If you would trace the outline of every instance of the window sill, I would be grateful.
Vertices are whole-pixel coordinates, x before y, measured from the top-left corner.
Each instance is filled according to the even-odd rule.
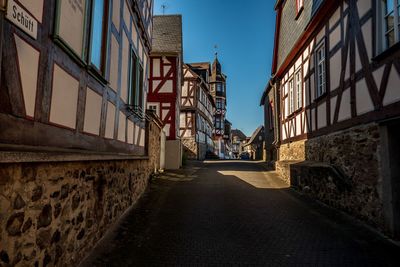
[[[393,56],[393,54],[399,51],[400,51],[400,41],[389,48],[380,53],[371,59],[375,62],[378,63],[388,58],[389,57]]]
[[[92,66],[88,65],[87,68],[89,74],[95,79],[99,82],[104,85],[108,84],[108,82],[98,70]]]

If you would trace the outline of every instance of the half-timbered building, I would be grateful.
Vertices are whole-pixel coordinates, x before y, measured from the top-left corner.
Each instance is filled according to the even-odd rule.
[[[145,111],[149,72],[149,53],[151,49],[153,0],[9,0],[0,2],[0,203],[1,253],[2,264],[32,266],[75,266],[83,259],[112,224],[116,222],[126,209],[135,203],[145,190],[151,174],[159,167],[161,122],[153,113]],[[41,242],[53,234],[61,236],[61,242]],[[30,244],[28,248],[16,244]]]
[[[222,71],[222,67],[216,55],[216,57],[211,67],[210,86],[210,90],[216,104],[216,108],[214,116],[214,125],[215,129],[214,131],[215,153],[217,155],[223,160],[228,155],[227,143],[228,141],[227,136],[224,137],[225,133],[225,126],[227,106],[226,95],[226,75]]]
[[[208,83],[209,75],[209,68],[203,68],[209,63],[197,63],[193,64],[184,64],[184,85],[182,89],[181,100],[180,127],[180,133],[187,158],[192,159],[204,160],[208,154],[214,154],[214,146],[213,137],[214,123],[213,125],[215,105],[214,100],[210,92]]]
[[[232,150],[233,158],[235,159],[239,159],[240,154],[243,152],[243,144],[246,143],[246,136],[241,130],[237,129],[232,129]]]
[[[144,110],[148,85],[148,57],[151,46],[152,16],[152,1],[87,1],[83,0],[77,1],[20,1],[10,0],[8,4],[7,15],[3,27],[2,50],[2,76],[0,92],[0,139],[1,143],[43,147],[70,148],[102,152],[121,152],[145,155],[145,131]],[[32,31],[14,21],[15,10],[26,17],[34,26]]]
[[[182,148],[179,130],[181,88],[183,83],[183,74],[182,76],[183,64],[182,25],[182,15],[165,15],[163,16],[154,16],[153,21],[153,34],[152,51],[150,57],[150,83],[148,95],[148,108],[154,110],[158,116],[162,119],[167,140],[166,143],[166,153],[167,155],[165,165],[166,169],[180,169],[182,161]]]
[[[388,233],[400,237],[400,160],[398,135],[400,127],[400,60],[399,1],[371,0],[342,0],[338,1],[316,0],[278,0],[275,5],[277,17],[273,66],[272,89],[276,91],[280,103],[275,119],[279,120],[279,161],[276,168],[292,185],[329,204],[346,211],[378,227]]]

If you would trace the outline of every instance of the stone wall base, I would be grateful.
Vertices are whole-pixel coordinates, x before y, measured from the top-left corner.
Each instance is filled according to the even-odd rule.
[[[302,145],[298,142],[287,145],[282,145],[280,151],[281,160],[276,163],[276,169],[283,180],[298,190],[329,205],[344,211],[351,215],[385,231],[385,225],[383,213],[380,165],[379,159],[380,139],[379,126],[374,123],[358,126],[347,130],[303,141]],[[303,160],[300,150],[304,151],[305,158]]]
[[[187,138],[183,138],[182,141],[183,148],[185,157],[188,159],[190,159],[194,160],[198,159],[198,145],[196,142],[194,137],[191,137]]]
[[[160,126],[150,122],[147,129],[149,135],[148,144],[148,156],[141,159],[120,159],[116,155],[115,160],[59,161],[7,163],[0,163],[0,266],[73,266],[77,266],[82,259],[86,256],[115,221],[130,207],[137,201],[146,189],[149,179],[159,165],[160,157]]]

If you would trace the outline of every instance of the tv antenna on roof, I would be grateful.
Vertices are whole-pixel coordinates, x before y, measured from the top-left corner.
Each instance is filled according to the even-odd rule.
[[[163,14],[164,16],[165,14],[165,10],[166,12],[167,7],[166,3],[163,3],[161,6]]]

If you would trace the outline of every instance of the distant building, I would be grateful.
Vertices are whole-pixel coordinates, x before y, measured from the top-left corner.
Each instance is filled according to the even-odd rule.
[[[163,16],[154,16],[153,21],[153,28],[152,49],[150,57],[150,82],[149,91],[147,97],[147,105],[149,109],[154,110],[157,115],[162,119],[167,140],[165,150],[165,165],[166,169],[179,169],[182,164],[182,148],[179,131],[180,107],[180,100],[181,90],[183,83],[183,56],[182,33],[182,19],[181,15],[167,15]]]
[[[240,130],[238,129],[234,129],[230,132],[232,132],[232,152],[233,158],[237,159],[243,151],[243,144],[244,142],[245,144],[247,136]]]
[[[224,128],[224,133],[223,138],[225,146],[225,159],[231,159],[233,158],[232,145],[232,135],[231,131],[232,127],[232,123],[229,120],[225,119]]]
[[[264,143],[263,160],[268,162],[273,166],[276,161],[278,157],[277,153],[279,145],[279,121],[276,115],[279,114],[279,106],[280,100],[277,101],[277,93],[273,84],[269,82],[264,92],[260,103],[264,108],[264,131],[265,135],[264,137],[265,141]]]
[[[190,64],[184,64],[184,85],[182,89],[181,100],[180,127],[180,136],[182,140],[184,148],[184,152],[189,159],[204,160],[208,154],[212,154],[214,150],[213,133],[214,128],[213,117],[215,106],[214,100],[210,93],[208,82],[208,67],[202,68],[194,67]],[[205,67],[208,64],[204,63]]]
[[[214,133],[214,141],[216,145],[215,150],[215,154],[219,156],[219,158],[224,159],[229,155],[228,149],[229,145],[227,142],[228,138],[224,138],[225,132],[225,123],[227,107],[226,94],[226,75],[222,72],[222,68],[220,63],[217,57],[216,57],[212,65],[210,81],[211,94],[213,95],[216,105],[216,110],[214,116],[214,124],[215,128]]]
[[[264,134],[264,126],[261,126],[256,129],[252,135],[243,145],[243,152],[247,152],[250,156],[250,159],[255,160],[262,160],[263,158],[263,154]]]

